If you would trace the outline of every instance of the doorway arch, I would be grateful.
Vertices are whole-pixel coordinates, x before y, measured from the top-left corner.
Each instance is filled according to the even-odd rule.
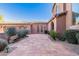
[[[54,24],[55,23],[51,22],[51,30],[54,30]]]

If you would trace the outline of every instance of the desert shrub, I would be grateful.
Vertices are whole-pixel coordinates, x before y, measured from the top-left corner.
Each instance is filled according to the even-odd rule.
[[[17,34],[19,38],[22,38],[27,36],[25,35],[29,32],[25,29],[21,29],[17,31]]]
[[[16,35],[16,29],[13,27],[9,27],[11,28],[7,28],[5,31],[5,35],[6,33],[9,37],[10,36]]]
[[[8,42],[6,40],[2,39],[0,39],[0,51],[2,51],[8,46]]]
[[[49,33],[51,37],[55,40],[56,40],[57,36],[57,32],[56,32],[53,30],[52,29]]]
[[[78,34],[77,32],[76,37],[78,41],[79,44],[79,32]]]
[[[57,37],[60,41],[65,41],[67,39],[65,39],[63,34],[58,34]]]
[[[8,28],[4,31],[5,33],[8,37],[8,42],[9,44],[10,37],[16,35],[16,29],[14,27],[10,27]]]
[[[78,41],[76,37],[76,33],[78,33],[79,31],[73,30],[68,30],[64,32],[64,38],[70,43],[74,44],[78,44]]]

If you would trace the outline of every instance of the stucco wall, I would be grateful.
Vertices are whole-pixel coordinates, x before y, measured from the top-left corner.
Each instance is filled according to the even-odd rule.
[[[62,15],[62,16],[57,17],[56,24],[56,31],[59,33],[63,33],[66,29],[66,15]]]
[[[51,29],[51,22],[52,22],[51,20],[48,24],[48,31],[52,30]]]
[[[72,19],[73,21],[72,16],[72,4],[71,3],[67,3],[66,6],[66,12],[67,10],[66,19],[66,29],[68,29],[71,25],[72,27]]]
[[[57,3],[57,7],[58,7],[60,12],[63,12],[63,7],[64,7],[63,3]]]
[[[29,33],[45,33],[43,32],[48,29],[47,24],[48,23],[34,23],[26,24],[28,23],[22,24],[24,23],[20,24],[22,23],[17,24],[19,23],[14,24],[16,23],[11,24],[7,23],[8,24],[3,23],[1,24],[0,25],[0,33],[4,33],[4,30],[9,27],[15,27],[16,29],[17,30],[23,28],[27,29],[28,31],[29,29]],[[42,32],[41,31],[42,28]]]
[[[54,31],[57,31],[57,25],[56,22],[57,24],[56,20],[58,19],[54,18],[53,20],[54,26]]]
[[[0,33],[3,33],[5,29],[9,28],[10,27],[15,27],[17,29],[23,28],[28,29],[26,28],[30,29],[30,26],[26,24],[10,24],[6,23],[8,24],[2,23],[4,24],[0,24]]]
[[[47,24],[42,24],[44,23],[40,24],[32,24],[32,29],[31,27],[32,33],[44,33],[45,30],[48,30],[48,28]]]
[[[56,9],[59,8],[60,14],[64,12],[65,12],[67,13],[61,16],[57,16],[52,20],[48,23],[48,29],[50,32],[51,28],[51,25],[50,25],[53,20],[54,24],[54,30],[60,33],[63,33],[66,29],[70,28],[71,25],[72,27],[72,19],[73,21],[72,16],[72,4],[70,3],[57,3],[57,6],[55,3],[53,10],[53,14],[54,16],[57,12]]]
[[[53,16],[57,15],[56,14],[56,12],[57,6],[55,5],[52,12]]]
[[[56,25],[57,27],[56,22],[56,18],[52,19],[49,23],[48,21],[48,31],[52,30],[56,31]],[[52,23],[53,21],[54,27],[53,25],[54,29],[52,29],[52,27],[51,23]]]
[[[66,29],[66,14],[63,14],[63,15],[55,17],[55,18],[51,20],[48,24],[48,31],[53,30],[59,33],[63,33]],[[53,21],[54,25],[54,29],[51,28],[51,24]]]

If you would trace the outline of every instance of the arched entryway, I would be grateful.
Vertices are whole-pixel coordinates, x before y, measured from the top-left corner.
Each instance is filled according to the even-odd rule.
[[[51,30],[54,30],[54,24],[55,23],[51,22]]]

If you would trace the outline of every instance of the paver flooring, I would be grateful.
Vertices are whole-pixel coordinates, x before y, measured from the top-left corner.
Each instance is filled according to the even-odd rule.
[[[46,34],[32,34],[27,36],[30,36],[28,37],[27,37],[20,41],[12,45],[12,47],[16,47],[13,51],[8,54],[8,56],[74,56],[78,55],[76,52],[71,49],[70,49],[72,44],[67,45],[67,42],[66,44],[61,42],[56,41],[52,41],[50,40],[50,36]],[[72,47],[74,47],[73,45]]]

